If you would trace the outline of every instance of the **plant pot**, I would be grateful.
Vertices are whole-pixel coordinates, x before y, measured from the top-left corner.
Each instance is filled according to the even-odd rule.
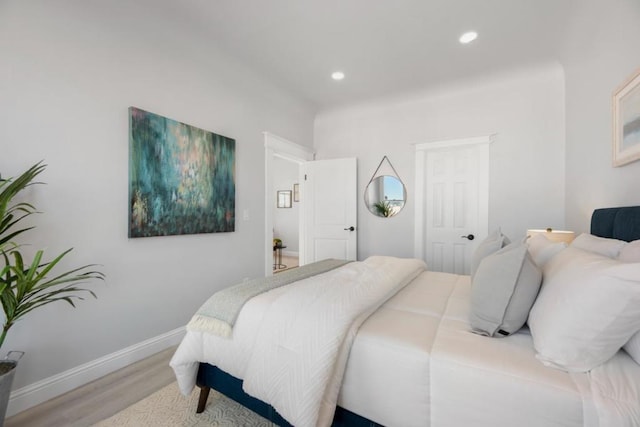
[[[12,384],[18,362],[18,360],[25,354],[22,352],[10,351],[4,360],[0,360],[0,427],[4,426],[4,421],[11,391]],[[12,358],[12,353],[18,356],[16,358]]]

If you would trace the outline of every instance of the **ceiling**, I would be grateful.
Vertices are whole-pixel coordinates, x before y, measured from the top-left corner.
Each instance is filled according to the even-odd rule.
[[[172,12],[186,21],[188,27],[213,46],[227,52],[275,84],[306,100],[320,110],[391,95],[425,89],[446,83],[533,64],[557,60],[565,25],[569,16],[571,0],[182,0],[171,4]],[[461,45],[457,39],[464,31],[476,30],[480,37],[469,45]],[[339,83],[329,77],[334,70],[342,70],[347,77]]]

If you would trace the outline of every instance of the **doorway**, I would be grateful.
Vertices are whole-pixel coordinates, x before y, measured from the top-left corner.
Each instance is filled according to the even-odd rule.
[[[298,163],[276,155],[274,159],[274,167],[272,172],[275,197],[272,205],[273,213],[273,238],[274,246],[273,253],[274,257],[273,272],[278,273],[299,266],[299,260],[300,232],[299,228],[301,212],[299,205],[300,184],[299,179],[300,167]]]
[[[277,205],[277,192],[281,189],[275,187],[274,180],[275,172],[280,161],[297,166],[298,176],[298,185],[302,182],[303,178],[301,170],[301,165],[314,159],[314,152],[308,148],[294,143],[271,133],[264,131],[265,157],[265,234],[264,241],[265,257],[264,262],[265,276],[271,276],[274,271],[274,249],[273,245],[275,220],[273,215]],[[304,260],[306,237],[304,215],[298,215],[298,259]],[[298,212],[304,212],[304,197],[298,202],[294,202],[293,188],[289,189],[283,189],[283,191],[291,190],[291,204],[295,203]]]

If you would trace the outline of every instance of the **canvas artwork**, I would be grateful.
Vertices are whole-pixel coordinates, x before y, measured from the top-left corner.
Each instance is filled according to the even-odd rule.
[[[634,75],[614,94],[613,106],[614,118],[613,116],[614,128],[614,147],[613,160],[614,166],[620,166],[631,162],[640,159],[640,70]]]
[[[640,143],[640,86],[636,86],[633,91],[630,91],[625,99],[623,99],[622,108],[622,150],[627,149]]]
[[[149,112],[133,107],[129,107],[129,154],[129,237],[143,237],[222,232],[233,232],[235,225],[235,140]]]

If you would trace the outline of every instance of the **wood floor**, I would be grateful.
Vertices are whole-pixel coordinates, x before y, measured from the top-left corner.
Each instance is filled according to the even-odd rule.
[[[294,256],[282,255],[282,260],[281,258],[282,263],[280,267],[281,268],[274,268],[273,272],[274,274],[294,268],[298,267],[299,263],[299,260],[297,256]]]
[[[107,418],[169,384],[176,380],[172,370],[169,366],[169,361],[177,347],[173,347],[168,349],[56,398],[9,418],[5,420],[4,427],[85,427]]]
[[[168,364],[177,347],[173,347],[67,393],[16,415],[5,420],[4,427],[83,427],[92,425],[115,414],[174,381],[176,377]],[[287,267],[273,271],[274,273],[297,267],[299,262],[297,257],[282,256],[282,261]]]

